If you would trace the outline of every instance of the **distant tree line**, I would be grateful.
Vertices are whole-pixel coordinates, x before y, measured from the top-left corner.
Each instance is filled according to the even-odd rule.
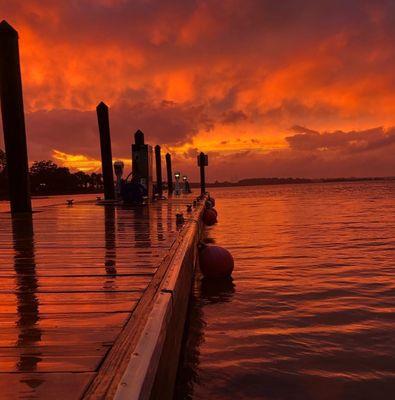
[[[353,182],[373,181],[390,180],[395,180],[395,177],[341,177],[339,178],[323,178],[319,179],[297,178],[249,178],[240,180],[237,182],[233,182],[223,181],[225,182],[216,181],[213,183],[206,183],[206,187],[227,187],[248,186],[271,185],[298,184],[313,183],[330,183]],[[201,185],[197,182],[192,182],[190,186],[196,188]]]
[[[36,195],[67,194],[76,193],[90,193],[102,191],[103,187],[102,174],[93,173],[87,174],[81,171],[71,173],[68,167],[60,167],[52,161],[47,160],[33,162],[29,172],[30,176],[31,194]],[[6,198],[8,191],[8,181],[6,155],[4,151],[0,149],[0,198]]]

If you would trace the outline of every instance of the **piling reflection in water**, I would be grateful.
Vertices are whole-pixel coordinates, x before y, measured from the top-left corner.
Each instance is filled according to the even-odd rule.
[[[162,218],[162,207],[158,207],[156,210],[157,214],[156,216],[157,222],[157,240],[160,242],[164,240],[164,227]]]
[[[27,213],[13,216],[12,221],[12,226],[14,253],[14,267],[16,275],[17,285],[16,290],[18,319],[17,324],[19,331],[17,345],[20,351],[20,358],[17,364],[17,370],[23,372],[29,372],[36,371],[38,363],[41,361],[41,353],[37,345],[41,340],[41,331],[39,327],[39,302],[37,297],[38,285],[38,280],[36,274],[33,222],[32,215]]]
[[[151,236],[150,232],[151,228],[150,212],[149,207],[141,206],[134,206],[132,210],[134,217],[135,221],[136,221],[134,230],[135,240],[135,248],[151,248]]]

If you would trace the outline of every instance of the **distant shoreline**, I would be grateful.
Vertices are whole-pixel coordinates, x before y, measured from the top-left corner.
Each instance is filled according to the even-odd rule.
[[[359,178],[355,177],[341,178],[322,178],[318,179],[298,178],[251,178],[243,179],[237,182],[221,182],[207,183],[205,187],[230,187],[249,186],[272,185],[302,184],[332,183],[363,182],[388,181],[395,181],[395,176],[393,177],[363,177]],[[201,185],[198,183],[191,183],[191,187],[198,187]]]
[[[370,178],[366,177],[359,178],[353,177],[348,178],[322,178],[318,179],[296,178],[251,178],[243,179],[237,182],[222,182],[206,183],[206,188],[232,187],[253,186],[276,185],[301,184],[333,183],[362,182],[391,181],[395,181],[395,177],[374,177]],[[32,194],[32,198],[62,195],[91,194],[102,194],[103,192],[99,190],[85,191],[76,191],[75,192],[67,191],[57,193],[53,192],[49,193],[36,193]],[[200,187],[200,183],[195,182],[190,183],[191,188],[196,188]],[[9,200],[6,196],[0,194],[0,201]]]

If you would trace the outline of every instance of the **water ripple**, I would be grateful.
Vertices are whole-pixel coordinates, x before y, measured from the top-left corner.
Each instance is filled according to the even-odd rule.
[[[216,285],[198,277],[190,313],[191,317],[176,398],[185,399],[350,400],[391,399],[395,390],[395,184],[387,182],[273,186],[215,190],[220,223],[206,232],[210,239],[232,251],[236,264],[232,281]]]

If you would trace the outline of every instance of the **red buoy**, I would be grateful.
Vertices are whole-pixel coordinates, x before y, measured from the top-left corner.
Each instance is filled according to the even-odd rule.
[[[215,212],[216,216],[218,216],[218,213],[216,209],[215,208],[211,208],[211,210]]]
[[[210,226],[215,225],[213,224],[217,223],[217,213],[211,209],[205,209],[203,213],[202,219],[205,225]]]
[[[199,263],[201,271],[204,276],[208,278],[225,278],[231,276],[232,272],[234,268],[234,261],[232,256],[229,251],[221,247],[217,246],[209,245],[211,246],[205,246],[200,250],[199,255]]]

